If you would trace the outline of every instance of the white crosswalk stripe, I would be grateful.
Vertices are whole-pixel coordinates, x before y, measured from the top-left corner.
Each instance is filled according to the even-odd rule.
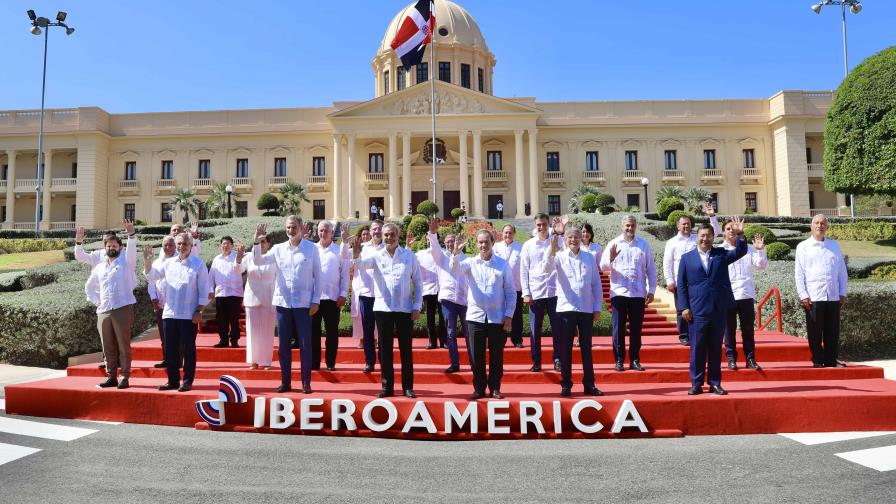
[[[41,451],[40,449],[1,443],[0,444],[0,466],[10,462]]]
[[[848,461],[882,472],[896,470],[896,444],[881,447],[835,453],[836,456]],[[835,443],[893,435],[896,431],[857,431],[853,432],[790,433],[780,433],[779,435],[808,446],[819,445],[829,443]],[[886,443],[892,442],[892,438],[886,438]]]
[[[97,432],[96,430],[77,427],[72,427],[10,418],[4,416],[0,416],[0,433],[21,435],[61,441],[70,441]]]

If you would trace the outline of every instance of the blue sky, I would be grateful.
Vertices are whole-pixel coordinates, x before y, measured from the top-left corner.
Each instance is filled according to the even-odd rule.
[[[39,108],[42,38],[28,33],[27,8],[53,19],[57,10],[66,10],[75,34],[68,38],[57,28],[50,33],[47,107],[99,106],[113,113],[133,112],[283,107],[328,106],[334,101],[370,99],[374,91],[370,64],[390,19],[408,2],[388,0],[292,1],[163,0],[148,2],[5,0],[0,4],[0,109]],[[817,16],[808,7],[816,0],[706,0],[680,1],[639,0],[611,1],[460,0],[478,22],[491,51],[496,55],[495,94],[502,96],[533,96],[542,101],[732,98],[767,97],[782,89],[834,89],[843,77],[839,9],[829,7]],[[860,15],[848,14],[850,66],[896,42],[896,0],[867,0]]]

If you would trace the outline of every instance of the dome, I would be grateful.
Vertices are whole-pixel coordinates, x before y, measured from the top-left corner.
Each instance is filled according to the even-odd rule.
[[[488,47],[477,24],[470,14],[463,8],[448,0],[437,0],[435,4],[436,8],[435,42],[439,44],[468,46],[488,52]],[[390,44],[410,9],[414,8],[416,2],[412,2],[395,16],[389,24],[378,52],[380,54],[391,50]]]

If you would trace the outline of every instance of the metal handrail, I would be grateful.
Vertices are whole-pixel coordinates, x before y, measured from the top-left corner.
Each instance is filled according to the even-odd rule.
[[[766,329],[773,321],[777,320],[778,332],[783,332],[782,305],[780,292],[778,288],[771,288],[768,292],[757,305],[756,316],[757,330],[761,331]],[[776,305],[774,312],[764,323],[762,319],[762,310],[764,305],[772,299],[773,297]]]

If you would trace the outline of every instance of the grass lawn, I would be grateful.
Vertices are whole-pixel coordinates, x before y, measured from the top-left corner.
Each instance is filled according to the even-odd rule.
[[[866,241],[837,241],[843,254],[852,257],[892,257],[896,260],[896,240],[889,240],[887,241],[868,242]]]
[[[62,250],[24,253],[6,254],[0,255],[0,272],[23,270],[41,266],[64,262],[65,258]]]

